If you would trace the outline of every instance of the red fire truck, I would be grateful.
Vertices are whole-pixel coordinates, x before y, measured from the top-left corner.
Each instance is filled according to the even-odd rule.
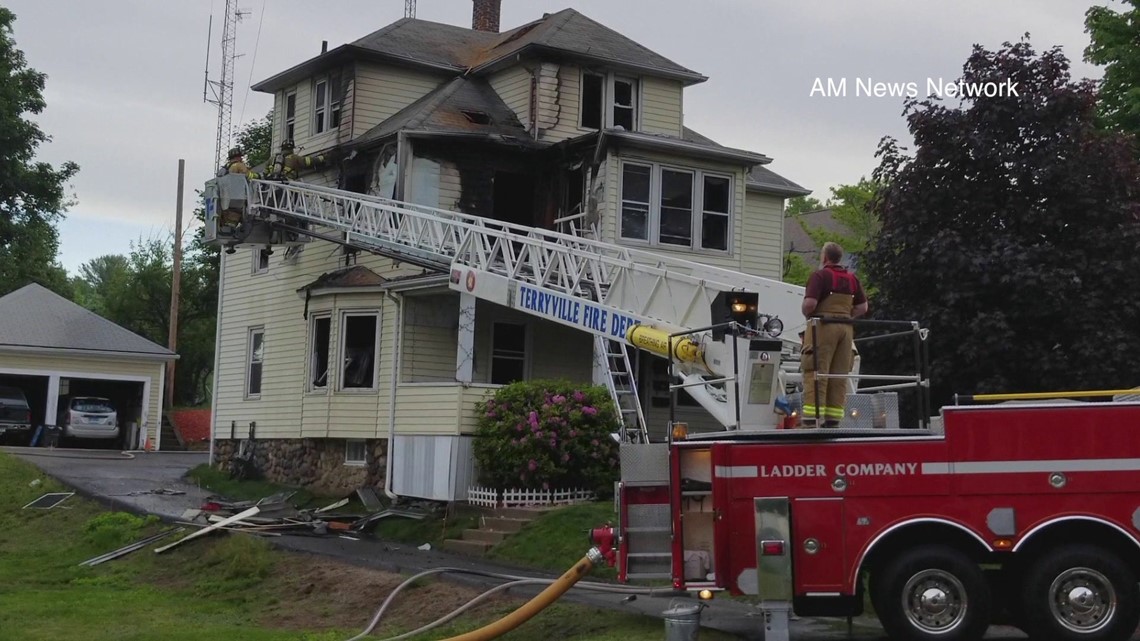
[[[621,445],[620,524],[595,531],[595,541],[613,541],[622,580],[670,579],[675,588],[760,596],[768,640],[786,639],[788,615],[849,617],[863,613],[866,595],[891,639],[977,639],[1000,617],[1039,639],[1125,640],[1133,636],[1140,618],[1140,393],[1121,391],[963,397],[920,428],[764,429],[692,434],[677,423],[668,442]],[[1065,397],[1099,398],[1092,402],[1064,401]]]

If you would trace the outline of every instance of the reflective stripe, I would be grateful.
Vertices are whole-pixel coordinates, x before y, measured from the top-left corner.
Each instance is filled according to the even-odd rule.
[[[715,466],[715,475],[720,478],[754,478],[758,477],[758,470],[757,466]]]
[[[1140,471],[1140,459],[1075,459],[1071,460],[1005,461],[947,462],[934,462],[922,463],[921,473],[926,475],[1012,473],[1088,472],[1113,471]]]

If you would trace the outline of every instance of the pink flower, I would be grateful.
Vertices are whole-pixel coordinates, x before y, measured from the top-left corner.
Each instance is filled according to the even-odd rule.
[[[582,409],[583,414],[585,414],[589,416],[593,416],[597,414],[597,409],[592,406],[584,406]]]
[[[550,410],[552,406],[551,404],[547,403],[542,406],[543,411],[544,410]]]
[[[572,439],[576,437],[578,433],[576,429],[572,429],[569,431],[569,435]]]
[[[567,452],[567,454],[563,454],[562,458],[562,462],[565,463],[569,462],[570,458],[570,456]]]
[[[531,471],[535,471],[537,468],[537,462],[533,459],[531,459],[528,464],[528,469]]]
[[[518,423],[516,426],[516,431],[521,432],[524,430],[524,423]]]
[[[497,416],[496,412],[492,411],[487,411],[484,415],[488,418],[496,418]]]
[[[534,432],[534,437],[539,439],[543,438],[543,432],[540,430]]]
[[[553,403],[559,404],[563,403],[566,399],[566,397],[561,395],[555,395],[552,399]]]
[[[584,401],[587,397],[580,391],[575,391],[572,396],[575,401],[580,402]]]
[[[529,424],[534,428],[538,426],[538,415],[536,411],[532,411],[529,413],[528,420]]]
[[[549,486],[548,482],[543,482],[542,487],[545,490],[549,490]]]

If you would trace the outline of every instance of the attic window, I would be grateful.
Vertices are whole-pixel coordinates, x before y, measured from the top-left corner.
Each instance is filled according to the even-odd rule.
[[[480,125],[488,125],[492,124],[491,118],[486,112],[469,110],[461,110],[461,112],[469,122]]]

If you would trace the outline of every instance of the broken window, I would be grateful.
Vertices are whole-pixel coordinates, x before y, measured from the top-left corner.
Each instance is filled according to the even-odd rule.
[[[474,124],[484,125],[488,125],[492,124],[491,118],[486,112],[470,110],[461,110],[461,112],[468,121]]]
[[[623,78],[615,78],[612,85],[612,127],[622,127],[628,131],[635,131],[636,102],[637,93],[635,80]]]
[[[526,324],[495,322],[493,326],[491,369],[490,376],[492,384],[505,385],[525,378],[526,362]]]
[[[566,175],[563,215],[570,216],[584,212],[585,187],[585,175],[582,167],[578,167],[568,171]]]
[[[296,91],[288,93],[285,97],[285,112],[283,140],[293,140],[295,133],[296,101]]]
[[[314,134],[320,134],[326,131],[338,128],[340,124],[343,87],[340,74],[334,74],[315,81],[313,92],[314,116]]]
[[[378,352],[378,314],[344,314],[341,351],[342,356],[341,389],[375,389]]]
[[[703,197],[701,235],[701,247],[705,249],[724,250],[728,249],[729,219],[730,181],[728,177],[705,175],[703,181]]]
[[[345,445],[345,465],[351,465],[362,466],[367,464],[367,450],[366,441],[361,439],[347,439]]]
[[[688,246],[692,246],[693,192],[693,176],[691,172],[668,169],[661,169],[659,243],[666,244]]]
[[[585,73],[582,80],[581,101],[581,127],[591,129],[603,129],[603,117],[604,89],[605,79],[602,75],[591,73]]]
[[[314,390],[327,388],[331,321],[331,316],[313,317],[311,336],[310,355],[310,389]]]
[[[264,328],[253,328],[249,330],[247,358],[247,382],[246,397],[255,398],[260,396],[261,392],[264,354]]]
[[[622,238],[645,241],[649,240],[650,190],[652,167],[630,163],[624,163],[623,168],[623,176],[621,190],[621,198],[622,206],[621,210],[620,233]]]
[[[264,273],[268,271],[271,252],[270,248],[260,248],[253,253],[253,266],[252,270],[254,274]]]

